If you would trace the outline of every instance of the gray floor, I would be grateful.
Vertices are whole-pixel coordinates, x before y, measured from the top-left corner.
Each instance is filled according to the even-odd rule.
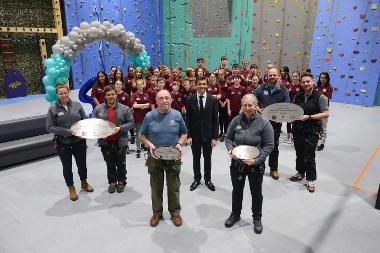
[[[127,156],[128,180],[127,190],[123,193],[107,194],[105,165],[99,149],[92,140],[88,142],[88,179],[95,189],[93,193],[80,192],[78,202],[69,201],[62,174],[59,159],[55,157],[0,171],[0,253],[46,252],[192,252],[379,252],[380,211],[373,208],[380,179],[380,154],[376,155],[358,185],[362,190],[353,189],[352,185],[378,146],[380,133],[380,108],[368,108],[332,103],[326,149],[317,153],[317,165],[318,177],[315,194],[308,193],[303,183],[292,183],[287,179],[294,173],[295,155],[293,146],[285,144],[280,144],[280,181],[274,181],[266,174],[264,178],[263,234],[257,236],[253,231],[250,209],[251,201],[247,185],[243,204],[242,221],[230,229],[224,228],[224,222],[230,213],[232,188],[229,176],[229,162],[225,150],[224,143],[220,143],[213,151],[213,180],[217,190],[211,193],[204,185],[192,193],[188,190],[192,180],[191,150],[186,146],[183,161],[181,195],[183,226],[178,228],[171,224],[168,211],[164,213],[165,219],[155,229],[148,226],[151,213],[149,179],[143,158],[137,159],[131,154]],[[47,112],[47,102],[36,100],[0,106],[0,115],[3,120],[16,116],[21,117]],[[79,189],[79,176],[75,175],[76,185]]]

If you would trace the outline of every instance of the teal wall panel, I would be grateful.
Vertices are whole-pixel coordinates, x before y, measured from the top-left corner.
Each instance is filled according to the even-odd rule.
[[[234,4],[220,6],[220,8],[229,8],[230,20],[230,36],[225,37],[211,37],[207,35],[207,32],[199,37],[194,37],[193,32],[193,17],[191,7],[189,0],[176,0],[178,1],[163,0],[164,32],[164,63],[170,66],[180,65],[184,68],[187,67],[196,66],[196,59],[201,56],[205,59],[205,64],[210,70],[214,70],[220,63],[220,58],[223,54],[228,56],[230,65],[235,62],[241,63],[244,58],[251,59],[251,41],[254,4],[251,0],[233,1],[219,1],[222,2],[229,2]],[[208,30],[213,29],[213,27],[209,27]],[[210,13],[214,11],[210,9]]]

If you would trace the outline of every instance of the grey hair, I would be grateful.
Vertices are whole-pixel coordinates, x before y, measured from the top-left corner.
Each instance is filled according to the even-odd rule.
[[[251,100],[253,103],[257,105],[258,101],[255,95],[248,93],[250,94],[245,94],[242,99],[242,101],[245,100]]]

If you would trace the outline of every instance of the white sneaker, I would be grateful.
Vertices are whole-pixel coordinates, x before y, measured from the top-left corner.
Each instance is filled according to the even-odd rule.
[[[307,188],[310,193],[312,193],[316,190],[315,189],[314,181],[308,181],[307,184]]]

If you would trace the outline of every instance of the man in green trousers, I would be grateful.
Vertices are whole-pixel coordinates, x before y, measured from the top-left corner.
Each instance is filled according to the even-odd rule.
[[[162,90],[157,93],[156,98],[157,108],[146,115],[142,124],[139,137],[142,142],[150,149],[150,153],[146,162],[150,176],[150,180],[153,215],[150,220],[150,225],[153,227],[157,226],[162,217],[163,207],[163,198],[164,174],[166,173],[168,200],[168,208],[171,215],[172,222],[177,226],[182,226],[182,219],[180,215],[181,208],[180,203],[180,186],[181,184],[179,176],[181,168],[181,160],[162,160],[154,156],[153,150],[162,146],[170,146],[175,147],[182,152],[181,146],[185,141],[187,137],[187,129],[181,113],[171,108],[172,99],[168,90]]]

